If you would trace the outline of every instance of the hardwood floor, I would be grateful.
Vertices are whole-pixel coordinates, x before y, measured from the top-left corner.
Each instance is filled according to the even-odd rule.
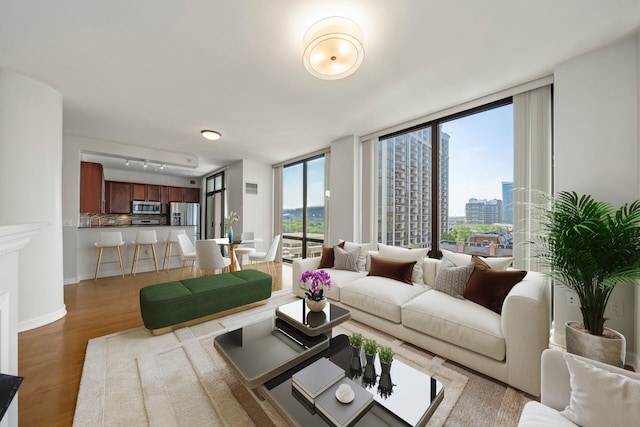
[[[173,269],[168,272],[139,273],[135,276],[99,278],[97,282],[87,280],[63,287],[67,314],[64,318],[45,326],[18,334],[19,363],[18,373],[25,378],[19,392],[19,426],[71,426],[79,387],[87,342],[93,338],[140,326],[142,322],[139,307],[139,289],[148,285],[179,279],[180,269]],[[276,262],[276,273],[272,291],[283,289],[282,265]],[[266,272],[266,265],[259,265],[259,269]],[[186,269],[183,277],[189,276]]]

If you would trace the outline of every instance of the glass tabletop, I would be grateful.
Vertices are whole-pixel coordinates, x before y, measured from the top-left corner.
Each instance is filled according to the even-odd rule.
[[[313,337],[306,336],[279,319],[272,317],[220,335],[214,338],[214,346],[226,361],[239,379],[249,388],[255,388],[303,361],[327,348],[330,340],[324,334]]]
[[[351,318],[349,310],[328,302],[324,309],[319,312],[313,312],[308,309],[304,299],[300,299],[293,302],[280,306],[276,310],[276,317],[283,319],[292,326],[309,336],[327,333],[335,326]]]
[[[346,375],[373,394],[375,404],[355,425],[357,426],[396,425],[422,426],[426,424],[444,396],[443,384],[431,377],[397,360],[393,361],[389,375],[381,375],[381,367],[377,358],[372,366],[367,367],[363,357],[353,358],[347,335],[338,335],[331,340],[329,349],[266,383],[265,388],[270,399],[285,412],[296,423],[306,426],[326,426],[324,419],[299,401],[292,392],[291,375],[321,357],[326,355],[333,362],[345,370]]]

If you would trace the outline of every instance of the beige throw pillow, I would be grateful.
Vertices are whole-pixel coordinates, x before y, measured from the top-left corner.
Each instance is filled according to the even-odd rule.
[[[467,283],[474,269],[475,265],[471,264],[460,266],[456,266],[446,258],[441,261],[435,281],[435,289],[439,291],[444,292],[456,298],[464,299],[463,293]]]
[[[560,414],[575,423],[584,427],[609,427],[638,425],[640,418],[640,380],[630,378],[620,374],[607,371],[577,358],[567,352],[563,356],[567,364],[570,376],[571,394],[569,406]]]
[[[369,251],[371,247],[371,243],[357,243],[346,241],[341,240],[341,244],[345,250],[352,250],[357,248],[359,250],[358,255],[357,266],[359,271],[366,271],[366,267],[367,257]]]
[[[346,250],[335,244],[334,249],[334,264],[333,268],[337,270],[358,271],[357,262],[358,258],[359,248],[357,248],[350,250]]]
[[[513,257],[478,257],[488,265],[491,269],[498,270],[506,270],[513,262]],[[448,250],[442,249],[443,258],[446,258],[457,266],[467,265],[472,263],[471,255],[462,253],[453,252]]]

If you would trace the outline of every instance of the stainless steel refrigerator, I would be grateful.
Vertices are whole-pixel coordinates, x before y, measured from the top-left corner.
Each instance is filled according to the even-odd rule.
[[[197,240],[200,236],[199,232],[200,216],[200,203],[174,203],[169,203],[170,226],[195,226],[195,236]]]

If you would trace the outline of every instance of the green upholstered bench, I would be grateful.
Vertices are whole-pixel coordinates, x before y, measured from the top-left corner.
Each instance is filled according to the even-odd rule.
[[[151,330],[152,334],[159,335],[176,329],[205,321],[266,303],[271,295],[272,277],[258,270],[249,269],[235,272],[231,272],[152,285],[140,289],[140,306],[142,317],[145,327]]]

